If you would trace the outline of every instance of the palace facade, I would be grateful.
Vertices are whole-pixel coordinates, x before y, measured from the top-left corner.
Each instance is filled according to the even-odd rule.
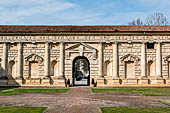
[[[1,25],[0,28],[0,86],[64,86],[68,85],[73,86],[110,86],[114,87],[137,86],[170,86],[170,26],[13,26]]]

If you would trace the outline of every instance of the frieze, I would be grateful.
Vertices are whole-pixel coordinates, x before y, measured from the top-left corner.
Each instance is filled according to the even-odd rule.
[[[88,41],[95,42],[93,41],[97,42],[99,41],[108,42],[109,41],[113,42],[121,40],[119,41],[126,41],[124,42],[129,41],[140,41],[147,40],[145,41],[161,40],[168,41],[170,38],[170,36],[127,36],[129,35],[125,36],[94,36],[90,35],[92,36],[0,36],[0,41],[2,42],[6,41],[17,42],[21,41],[25,42],[34,41],[47,41],[51,42],[49,41],[56,43],[54,42],[59,42],[63,41],[67,42],[74,41],[83,41],[90,42]]]

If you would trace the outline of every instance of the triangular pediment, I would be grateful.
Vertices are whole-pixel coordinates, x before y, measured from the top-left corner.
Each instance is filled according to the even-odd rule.
[[[28,56],[25,58],[25,60],[30,62],[31,61],[43,62],[43,58],[42,57],[35,54],[32,54]]]
[[[68,50],[72,50],[79,51],[80,47],[83,47],[85,51],[86,50],[95,50],[97,49],[87,44],[83,43],[77,43],[79,44],[75,44],[70,46],[65,49]]]
[[[122,62],[123,61],[134,61],[138,62],[140,60],[137,56],[130,54],[128,54],[120,58]]]
[[[168,61],[169,63],[170,59],[170,55],[167,56],[163,58],[165,60],[163,61]]]

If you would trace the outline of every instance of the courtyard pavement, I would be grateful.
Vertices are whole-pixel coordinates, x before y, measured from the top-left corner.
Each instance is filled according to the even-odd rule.
[[[100,108],[101,107],[170,107],[169,105],[161,103],[160,100],[170,100],[170,97],[160,96],[143,96],[139,94],[130,93],[124,94],[126,93],[92,93],[91,89],[88,87],[72,87],[68,92],[64,93],[53,93],[49,94],[45,93],[34,93],[20,94],[9,96],[0,96],[0,106],[19,106],[40,107],[48,107],[48,109],[44,112],[47,113],[101,113]]]

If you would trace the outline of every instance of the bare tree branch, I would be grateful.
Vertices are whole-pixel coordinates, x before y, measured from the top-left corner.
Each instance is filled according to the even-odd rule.
[[[151,14],[147,16],[144,22],[139,18],[139,19],[131,21],[132,22],[128,22],[128,25],[168,25],[169,23],[167,19],[163,14],[164,13],[156,13],[158,12]]]
[[[152,14],[147,16],[146,21],[145,19],[145,24],[148,25],[168,25],[169,22],[168,21],[166,17],[161,13],[154,13]]]
[[[143,25],[143,21],[139,18],[140,19],[134,20],[133,21],[128,23],[130,25]]]

